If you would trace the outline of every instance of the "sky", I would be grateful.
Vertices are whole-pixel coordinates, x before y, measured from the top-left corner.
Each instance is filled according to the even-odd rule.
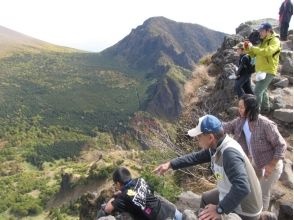
[[[50,43],[89,51],[98,52],[113,45],[129,34],[131,30],[142,24],[146,20],[151,17],[158,16],[163,16],[174,21],[190,23],[202,25],[208,28],[230,34],[234,34],[236,29],[240,24],[250,20],[254,20],[264,18],[273,18],[278,19],[278,14],[279,8],[283,0],[0,0],[0,25],[13,30]],[[293,29],[292,20],[289,26]]]

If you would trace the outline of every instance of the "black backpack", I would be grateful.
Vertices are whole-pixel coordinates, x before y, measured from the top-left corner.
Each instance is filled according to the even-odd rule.
[[[255,58],[256,57],[252,58],[248,55],[246,55],[242,57],[241,61],[242,63],[242,60],[245,56],[248,57],[249,61],[249,65],[246,65],[246,68],[248,68],[248,73],[251,74],[255,72]]]
[[[261,43],[260,34],[258,30],[253,30],[253,32],[249,35],[248,39],[254,46],[257,45]]]

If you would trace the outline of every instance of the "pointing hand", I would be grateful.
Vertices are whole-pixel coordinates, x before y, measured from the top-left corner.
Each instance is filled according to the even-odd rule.
[[[158,166],[154,171],[153,169],[153,172],[158,174],[161,175],[162,175],[171,167],[170,162],[168,162],[163,164],[162,164]]]

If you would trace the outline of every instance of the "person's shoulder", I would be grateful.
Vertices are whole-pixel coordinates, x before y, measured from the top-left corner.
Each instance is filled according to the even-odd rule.
[[[259,114],[258,119],[257,119],[259,124],[266,125],[266,126],[269,125],[275,125],[276,127],[276,123],[268,118],[269,117],[264,116]]]
[[[232,123],[241,124],[245,121],[245,119],[239,116],[240,117],[237,117],[231,121]]]
[[[280,42],[280,38],[279,34],[278,34],[274,32],[273,32],[272,36],[271,34],[268,40],[269,42],[278,43]]]

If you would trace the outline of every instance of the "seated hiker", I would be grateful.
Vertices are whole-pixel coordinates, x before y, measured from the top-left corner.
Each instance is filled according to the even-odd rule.
[[[246,94],[254,94],[252,89],[251,86],[251,75],[254,71],[254,69],[252,65],[251,64],[251,60],[250,56],[245,53],[244,50],[243,44],[242,42],[233,47],[233,49],[235,49],[240,57],[239,60],[239,66],[236,74],[237,76],[235,83],[235,91],[237,94],[239,98],[243,95]]]
[[[121,167],[114,171],[113,176],[113,180],[115,188],[119,191],[114,198],[110,199],[107,203],[103,210],[105,215],[112,213],[113,211],[126,212],[130,213],[134,219],[139,220],[163,220],[167,219],[182,220],[182,213],[177,210],[174,206],[166,202],[161,200],[155,196],[152,190],[146,181],[142,178],[132,179],[130,171],[127,168]],[[102,217],[100,210],[98,217]]]
[[[253,168],[249,160],[239,144],[233,139],[224,133],[224,129],[220,120],[214,116],[210,115],[205,115],[199,119],[198,125],[194,128],[188,131],[188,135],[192,137],[196,137],[202,150],[198,152],[193,152],[189,154],[176,158],[157,167],[154,171],[159,174],[163,174],[170,168],[174,170],[191,166],[203,163],[211,163],[211,167],[217,182],[216,189],[203,193],[202,198],[201,207],[203,208],[199,215],[199,220],[221,219],[223,214],[236,213],[244,220],[257,220],[262,210],[262,196],[260,184]]]

